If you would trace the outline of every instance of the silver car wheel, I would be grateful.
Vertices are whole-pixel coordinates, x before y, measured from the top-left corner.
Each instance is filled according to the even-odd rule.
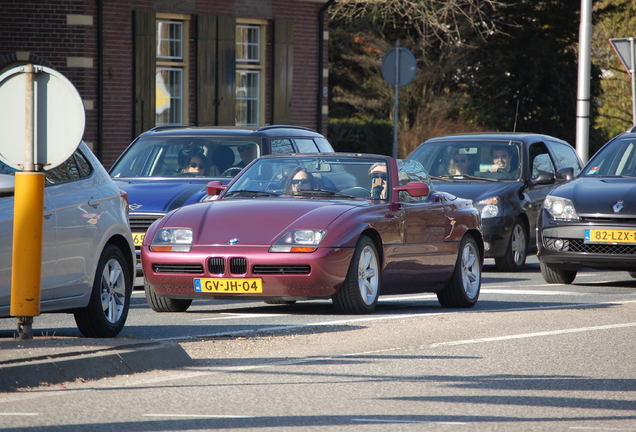
[[[478,252],[473,243],[467,242],[464,247],[462,252],[461,267],[461,272],[462,284],[467,297],[470,299],[474,299],[478,295],[480,287],[481,264],[478,256]]]
[[[526,249],[526,239],[524,230],[521,224],[516,224],[512,233],[511,244],[511,249],[513,257],[514,263],[519,266],[523,265],[526,257],[525,253]]]
[[[111,323],[116,323],[121,317],[124,311],[124,307],[126,290],[126,283],[123,270],[119,262],[115,259],[110,259],[104,267],[101,279],[101,300],[102,310],[107,320]]]
[[[377,297],[379,282],[378,259],[375,250],[371,247],[367,245],[363,250],[358,265],[358,283],[362,299],[366,305],[372,305]]]

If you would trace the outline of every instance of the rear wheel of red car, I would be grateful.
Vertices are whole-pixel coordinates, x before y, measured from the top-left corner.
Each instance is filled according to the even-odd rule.
[[[524,268],[526,259],[526,252],[528,243],[525,225],[521,220],[517,219],[514,224],[507,249],[504,256],[495,258],[496,267],[501,271],[508,272],[519,272]]]
[[[544,279],[547,283],[556,284],[571,284],[574,280],[577,274],[577,270],[562,270],[555,267],[541,262],[540,265],[541,273]]]
[[[437,293],[438,300],[443,307],[452,308],[469,308],[474,306],[477,302],[479,296],[481,280],[482,262],[479,249],[476,242],[472,236],[466,235],[462,240],[458,254],[455,267],[451,279],[447,288]]]
[[[145,295],[148,303],[155,312],[184,312],[188,309],[192,302],[192,299],[174,299],[166,297],[158,296],[150,285],[146,283],[144,285]]]
[[[358,241],[357,245],[344,282],[341,287],[332,298],[333,304],[338,312],[348,314],[363,314],[372,312],[375,308],[377,304],[380,286],[380,263],[376,247],[372,240],[368,237],[362,236]]]
[[[132,278],[125,258],[121,250],[114,245],[108,244],[105,248],[98,263],[90,299],[88,305],[84,308],[74,311],[74,317],[78,328],[85,337],[99,338],[114,337],[118,335],[124,326],[128,313],[132,288]]]

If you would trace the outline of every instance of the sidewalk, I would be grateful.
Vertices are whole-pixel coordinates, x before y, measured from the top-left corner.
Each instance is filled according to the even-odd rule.
[[[55,384],[78,379],[97,379],[110,376],[140,372],[155,369],[168,369],[190,365],[194,362],[179,344],[171,342],[161,342],[123,338],[101,339],[58,337],[36,337],[31,340],[0,340],[0,392],[12,391],[21,388],[50,384]]]

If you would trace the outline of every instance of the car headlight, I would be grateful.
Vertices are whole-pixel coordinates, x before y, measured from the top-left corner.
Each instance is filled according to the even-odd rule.
[[[570,199],[548,195],[544,200],[543,207],[550,215],[555,220],[559,220],[576,221],[580,219],[577,213],[573,203]]]
[[[193,230],[182,228],[164,228],[158,230],[155,234],[150,245],[150,250],[162,252],[189,252],[191,248],[193,240]]]
[[[483,219],[491,218],[499,216],[500,212],[499,200],[498,197],[492,197],[485,199],[478,202],[475,205],[476,208],[480,209],[482,218]]]
[[[286,233],[275,242],[269,249],[270,252],[312,252],[316,250],[327,232],[324,230],[291,230]]]

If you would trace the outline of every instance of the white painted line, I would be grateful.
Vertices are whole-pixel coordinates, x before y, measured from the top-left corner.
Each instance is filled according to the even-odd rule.
[[[251,418],[256,418],[253,416],[246,416],[224,415],[217,415],[195,414],[172,414],[166,413],[168,414],[144,414],[143,417],[162,417],[185,418],[238,418],[242,419]]]
[[[209,318],[203,318],[192,320],[195,321],[202,321],[219,320],[239,318],[257,318],[272,317],[283,316],[287,316],[290,314],[260,314],[244,313],[240,314],[226,313],[220,313],[220,315],[225,315],[225,316]]]
[[[431,421],[423,421],[409,420],[375,419],[351,419],[352,422],[377,423],[402,423],[433,424],[456,425],[465,425],[468,423],[462,422],[453,422]]]
[[[40,414],[38,413],[0,413],[0,416],[37,416]]]
[[[600,326],[576,328],[542,332],[530,333],[497,337],[483,338],[449,342],[437,343],[428,345],[429,348],[434,348],[442,346],[451,346],[472,344],[508,340],[528,338],[558,335],[585,332],[623,328],[636,327],[636,322],[632,323],[628,323]]]
[[[488,289],[482,289],[480,293],[483,294],[499,294],[522,295],[566,295],[573,296],[592,295],[588,293],[573,292],[561,291],[525,291],[509,289],[494,289],[490,288]]]

